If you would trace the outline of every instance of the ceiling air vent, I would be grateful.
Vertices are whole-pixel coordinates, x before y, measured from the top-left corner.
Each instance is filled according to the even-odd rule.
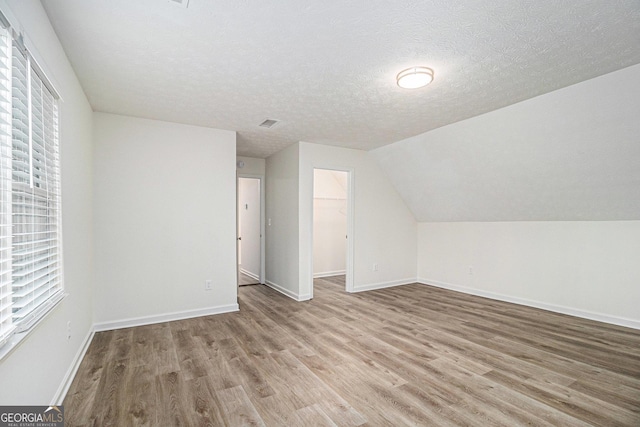
[[[189,1],[190,0],[167,0],[168,2],[169,3],[186,9],[188,7]]]
[[[278,122],[279,124],[279,120],[270,119],[266,119],[258,126],[266,128],[271,128],[277,124]]]

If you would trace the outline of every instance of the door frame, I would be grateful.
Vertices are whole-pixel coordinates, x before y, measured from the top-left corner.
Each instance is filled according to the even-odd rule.
[[[315,165],[312,168],[311,190],[309,202],[311,206],[310,212],[311,224],[310,223],[311,235],[309,241],[310,243],[309,256],[310,270],[310,298],[313,298],[314,290],[313,284],[314,278],[313,266],[314,250],[314,233],[313,229],[314,223],[314,195],[315,171],[316,169],[336,171],[347,173],[347,234],[346,238],[347,242],[346,256],[345,291],[350,293],[354,292],[354,252],[355,242],[354,235],[355,223],[354,219],[355,197],[355,172],[353,168],[345,167],[338,167]]]
[[[242,173],[238,172],[236,182],[236,220],[237,224],[236,231],[236,259],[237,281],[237,286],[239,289],[240,283],[239,250],[239,241],[240,213],[238,209],[239,195],[239,183],[241,178],[258,179],[260,182],[259,189],[260,187],[260,259],[259,284],[265,284],[265,198],[264,194],[265,190],[265,179],[264,175]]]

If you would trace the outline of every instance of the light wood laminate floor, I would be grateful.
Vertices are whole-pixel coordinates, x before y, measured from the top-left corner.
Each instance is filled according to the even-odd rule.
[[[343,278],[316,280],[313,301],[298,303],[262,285],[240,288],[240,312],[106,332],[96,333],[64,402],[67,426],[84,425],[107,426],[151,425],[156,426],[200,425],[339,426],[467,425],[472,426],[640,426],[640,331],[590,321],[417,284],[355,294],[345,294]]]
[[[259,280],[255,279],[250,276],[243,273],[240,273],[239,280],[239,284],[240,286],[253,285],[259,284]]]

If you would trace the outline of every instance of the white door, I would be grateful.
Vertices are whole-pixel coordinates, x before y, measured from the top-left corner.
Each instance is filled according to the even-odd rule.
[[[238,181],[238,248],[239,248],[238,259],[240,274],[240,285],[259,283],[260,279],[261,259],[261,226],[260,185],[260,179],[252,178],[244,178],[240,177]]]

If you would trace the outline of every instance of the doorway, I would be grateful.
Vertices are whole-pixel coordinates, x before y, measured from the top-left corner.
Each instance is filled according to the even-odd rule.
[[[351,282],[351,260],[349,247],[350,223],[352,205],[350,201],[350,171],[315,168],[313,182],[313,213],[312,262],[313,284],[311,295],[313,295],[313,287],[321,286],[326,289],[348,290],[347,284]]]
[[[243,286],[263,283],[262,228],[263,207],[262,198],[262,179],[253,177],[242,177],[238,176],[238,205],[237,209],[238,215],[238,285]]]

